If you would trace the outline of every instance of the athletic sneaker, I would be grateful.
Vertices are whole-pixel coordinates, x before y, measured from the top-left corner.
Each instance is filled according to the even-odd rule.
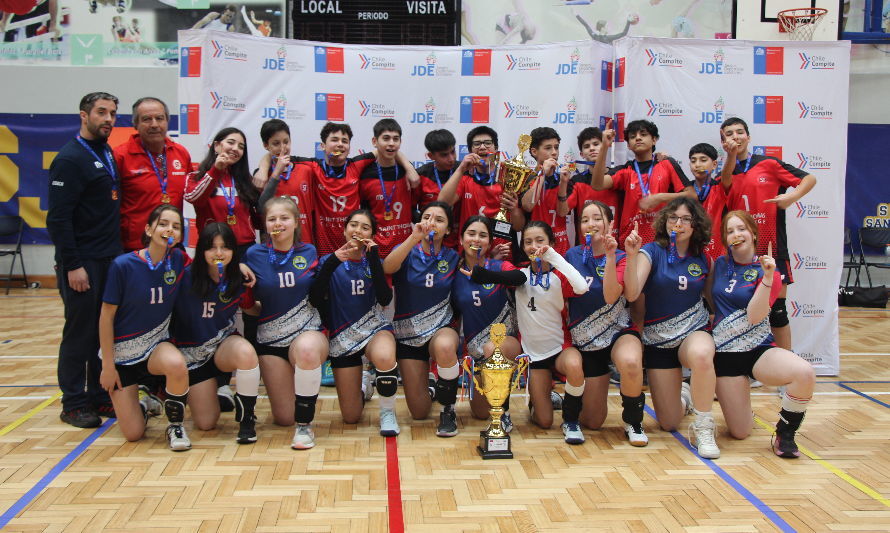
[[[620,374],[617,369],[614,365],[610,365],[610,379],[609,377],[610,384],[616,385],[620,385]]]
[[[239,431],[236,440],[239,444],[249,444],[257,442],[257,436],[255,428],[255,416],[245,416],[243,420],[239,424]]]
[[[313,430],[309,424],[297,424],[291,447],[294,449],[309,449],[315,446],[315,438]]]
[[[749,382],[750,388],[759,388],[763,386],[763,383],[758,380],[749,377]]]
[[[562,410],[563,398],[556,391],[552,390],[550,394],[551,399],[552,407],[554,411],[558,411]]]
[[[707,416],[697,415],[695,421],[689,425],[690,435],[690,442],[697,450],[700,457],[708,459],[715,459],[720,457],[720,451],[716,443],[715,436],[715,431],[716,425],[712,416],[708,412]]]
[[[772,442],[772,449],[777,456],[790,459],[799,457],[800,453],[798,447],[795,442],[795,432],[782,431],[784,432],[775,432]]]
[[[561,426],[563,431],[566,443],[575,445],[584,444],[585,438],[578,422],[564,422]]]
[[[234,395],[229,385],[223,385],[218,387],[217,394],[221,412],[231,412],[235,410],[235,404]]]
[[[108,418],[116,418],[114,407],[110,399],[108,402],[97,405],[94,409],[97,415],[101,417]]]
[[[98,414],[90,408],[77,408],[67,411],[63,411],[60,415],[60,419],[64,422],[75,427],[82,428],[93,428],[101,426],[101,420]]]
[[[647,446],[648,442],[648,438],[643,429],[642,424],[625,424],[625,432],[632,446],[641,447]]]
[[[509,433],[513,431],[514,425],[513,425],[510,413],[505,411],[501,416],[501,426],[504,432]]]
[[[458,430],[456,420],[456,413],[454,410],[453,406],[445,406],[440,415],[440,422],[437,429],[437,436],[442,437],[452,437],[458,435]]]
[[[326,360],[322,366],[322,372],[321,385],[323,386],[330,387],[335,385],[335,382],[333,372],[331,365],[330,360]]]
[[[144,414],[148,417],[153,417],[160,416],[163,410],[163,404],[155,395],[150,392],[148,387],[144,385],[140,385],[138,388],[138,396],[139,402],[142,407]]]
[[[683,382],[681,385],[681,400],[684,405],[684,416],[693,413],[693,404],[690,387],[689,383]]]
[[[391,437],[397,436],[400,432],[400,430],[395,412],[391,409],[381,408],[380,413],[380,436]]]
[[[167,425],[166,433],[169,444],[171,450],[176,451],[184,451],[191,448],[191,443],[182,424],[174,424]]]
[[[370,400],[373,396],[374,392],[374,377],[370,369],[364,368],[362,374],[362,386],[363,397],[366,402]]]

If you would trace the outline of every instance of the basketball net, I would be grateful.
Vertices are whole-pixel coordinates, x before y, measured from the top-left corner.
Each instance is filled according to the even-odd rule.
[[[811,41],[816,28],[827,13],[827,10],[822,8],[798,8],[780,11],[777,16],[780,32],[788,33],[790,40],[801,41]]]

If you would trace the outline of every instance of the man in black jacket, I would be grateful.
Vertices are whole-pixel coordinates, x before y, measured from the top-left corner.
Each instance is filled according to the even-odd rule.
[[[99,385],[101,362],[99,355],[98,321],[107,273],[112,260],[121,253],[119,213],[120,209],[118,173],[107,140],[115,123],[118,100],[115,96],[102,92],[94,92],[82,97],[80,104],[81,127],[79,135],[62,147],[50,166],[49,203],[47,226],[54,245],[58,287],[64,304],[65,320],[57,368],[59,385],[62,391],[62,421],[81,428],[99,427],[101,416],[114,417],[114,412],[109,396]]]

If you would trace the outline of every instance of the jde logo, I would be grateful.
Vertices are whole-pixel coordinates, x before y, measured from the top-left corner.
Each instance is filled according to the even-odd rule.
[[[836,65],[834,61],[823,56],[815,55],[810,55],[804,52],[799,52],[799,57],[801,61],[800,70],[833,70]]]
[[[612,92],[613,88],[613,63],[605,60],[601,61],[601,90],[609,92]]]
[[[490,96],[460,96],[460,123],[489,123]]]
[[[273,58],[266,58],[262,67],[263,70],[284,71],[285,69],[285,64],[287,55],[285,47],[281,46],[277,52],[277,57]]]
[[[649,99],[645,99],[645,102],[648,108],[647,116],[672,117],[676,117],[683,116],[683,110],[681,106],[675,104],[663,102],[659,102]]]
[[[579,73],[580,52],[578,48],[575,48],[568,59],[570,59],[569,63],[561,63],[557,64],[555,75],[575,75]]]
[[[792,307],[791,317],[810,318],[816,318],[825,316],[824,310],[815,304],[802,302],[794,300],[789,300]]]
[[[754,74],[771,75],[782,75],[784,70],[783,68],[784,58],[784,47],[766,47],[758,46],[753,49],[754,65]]]
[[[718,124],[723,122],[724,118],[724,110],[725,104],[721,95],[713,105],[713,111],[704,111],[701,113],[701,117],[699,121],[700,124]]]
[[[410,76],[436,76],[436,68],[437,58],[434,52],[426,56],[426,61],[424,65],[414,65]]]
[[[813,171],[822,170],[831,170],[831,162],[821,156],[812,154],[807,154],[798,152],[797,156],[799,160],[799,168],[803,170]]]
[[[782,146],[754,146],[751,150],[753,154],[758,155],[770,157],[774,157],[778,159],[782,159],[783,151]]]
[[[282,94],[277,97],[274,106],[265,107],[261,118],[266,119],[279,119],[283,120],[288,119],[301,119],[305,117],[305,114],[295,109],[288,109],[287,104],[287,100],[286,95]]]
[[[813,203],[796,202],[794,205],[797,210],[796,218],[819,219],[828,219],[830,214],[829,210],[817,204]]]
[[[783,96],[773,96],[757,95],[753,97],[753,122],[759,124],[783,124]]]
[[[335,47],[331,47],[315,46],[315,72],[320,73],[336,73],[340,74],[344,73],[344,52],[343,48]]]
[[[793,256],[794,262],[793,269],[798,270],[827,270],[827,262],[815,255],[802,255],[798,253],[794,253]]]
[[[684,67],[684,60],[666,52],[657,52],[652,49],[646,49],[645,51],[647,58],[647,66],[672,67]]]
[[[799,114],[798,118],[803,119],[829,120],[833,118],[833,112],[822,105],[818,104],[811,104],[807,105],[804,101],[798,101]]]
[[[565,112],[556,112],[552,124],[574,124],[577,110],[577,103],[574,97],[567,104]]]
[[[472,50],[464,50],[462,54],[461,73],[462,76],[490,76],[491,68],[491,49],[474,49]]]
[[[333,121],[336,122],[345,120],[345,115],[344,94],[330,93],[315,93],[315,120]]]
[[[410,123],[419,124],[430,124],[434,122],[436,106],[435,101],[431,97],[425,105],[425,108],[423,112],[413,112]]]

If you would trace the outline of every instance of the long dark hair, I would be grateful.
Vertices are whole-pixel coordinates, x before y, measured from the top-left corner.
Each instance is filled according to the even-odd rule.
[[[147,221],[147,224],[150,228],[158,220],[163,212],[168,211],[173,211],[179,216],[181,227],[181,232],[184,232],[184,218],[180,209],[173,205],[169,204],[161,204],[152,210]],[[143,231],[141,238],[142,245],[147,247],[150,242],[150,237]]]
[[[447,228],[450,229],[453,224],[453,209],[451,205],[445,202],[439,201],[432,201],[422,206],[420,213],[421,217],[429,208],[433,207],[437,207],[441,208],[444,212],[446,216],[447,222]]]
[[[214,149],[214,145],[234,133],[241,135],[244,140],[245,145],[242,157],[235,163],[229,167],[229,173],[233,178],[236,190],[239,196],[244,202],[250,206],[251,210],[255,209],[258,201],[258,192],[252,183],[252,177],[249,169],[246,137],[242,131],[234,127],[227,127],[222,129],[217,133],[209,147],[207,155],[201,163],[198,170],[198,175],[201,176],[213,166],[216,160],[217,155]]]
[[[359,215],[363,215],[369,219],[372,230],[372,236],[376,235],[377,231],[377,222],[375,217],[369,209],[361,208],[353,211],[349,214],[345,220],[344,225],[344,230],[355,216]]]
[[[519,254],[515,254],[517,259],[517,264],[527,265],[530,263],[530,259],[524,248],[524,238],[526,230],[533,228],[542,228],[549,240],[548,246],[552,247],[556,241],[552,228],[550,225],[543,221],[537,220],[532,220],[527,222],[522,231],[519,242],[518,249]]]
[[[692,225],[693,231],[689,245],[691,255],[700,255],[711,239],[711,221],[699,202],[686,196],[682,196],[674,199],[659,211],[653,224],[655,232],[655,241],[661,246],[667,249],[670,245],[670,238],[667,228],[667,220],[669,216],[675,213],[680,206],[686,206],[693,218]]]
[[[232,260],[226,266],[224,272],[225,280],[229,283],[223,297],[231,300],[238,292],[242,284],[242,277],[240,271],[235,234],[228,224],[217,222],[208,222],[200,234],[195,252],[194,260],[191,267],[192,283],[191,291],[202,299],[208,299],[216,289],[217,284],[212,280],[208,271],[208,264],[204,255],[207,250],[213,248],[213,242],[217,235],[222,237],[225,247],[233,252]]]

